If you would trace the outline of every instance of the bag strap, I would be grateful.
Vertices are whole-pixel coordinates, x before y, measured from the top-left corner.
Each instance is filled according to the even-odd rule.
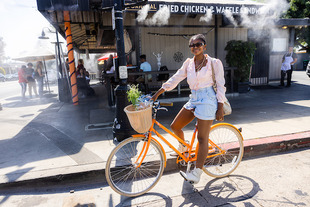
[[[214,58],[210,58],[211,60],[212,75],[212,78],[214,83],[213,87],[216,94],[217,92],[217,86],[215,76],[214,68],[213,64],[213,60],[216,60]]]

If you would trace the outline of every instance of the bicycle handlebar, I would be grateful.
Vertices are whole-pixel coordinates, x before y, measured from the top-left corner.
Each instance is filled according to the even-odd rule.
[[[167,103],[165,103],[161,102],[160,105],[163,106],[173,106],[173,102]]]

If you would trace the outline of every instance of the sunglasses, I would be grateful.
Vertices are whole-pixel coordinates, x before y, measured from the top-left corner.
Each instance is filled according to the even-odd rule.
[[[206,44],[200,42],[195,44],[190,44],[189,47],[192,48],[197,47],[198,48]]]

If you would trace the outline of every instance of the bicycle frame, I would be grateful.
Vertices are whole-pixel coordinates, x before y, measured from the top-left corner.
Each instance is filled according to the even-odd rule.
[[[164,154],[165,159],[165,163],[164,165],[166,168],[166,156],[165,151],[163,147],[158,141],[157,139],[152,136],[152,132],[153,132],[165,143],[174,151],[179,155],[179,159],[178,157],[177,162],[178,163],[183,160],[187,163],[190,162],[188,161],[193,162],[197,160],[198,144],[196,149],[193,149],[193,146],[195,139],[197,131],[197,125],[195,128],[190,144],[187,143],[180,138],[153,118],[152,121],[152,125],[149,131],[143,135],[144,134],[138,134],[131,136],[134,137],[146,137],[148,142],[147,143],[145,142],[139,155],[138,156],[137,160],[135,161],[136,167],[137,168],[139,168],[143,162],[144,159],[149,148],[149,147],[151,140],[155,141],[161,148]],[[187,146],[188,150],[187,152],[187,156],[185,156],[185,153],[182,153],[177,149],[167,140],[158,132],[153,128],[155,124],[168,133],[176,139],[185,146]],[[209,139],[209,150],[212,149],[210,150],[217,148],[219,151],[219,153],[206,156],[208,157],[206,158],[214,157],[225,153],[226,151],[217,146],[213,141]],[[194,157],[190,156],[192,153],[196,153]],[[139,161],[140,157],[142,159]]]

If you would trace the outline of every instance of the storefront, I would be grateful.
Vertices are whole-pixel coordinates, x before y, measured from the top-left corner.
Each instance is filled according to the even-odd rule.
[[[160,21],[159,22],[145,21],[140,22],[136,21],[142,6],[127,8],[123,15],[124,19],[125,38],[131,44],[125,44],[128,55],[127,63],[134,65],[139,65],[139,55],[145,54],[154,71],[158,70],[158,53],[161,57],[161,66],[166,66],[170,70],[177,70],[187,58],[192,56],[188,48],[188,41],[191,36],[198,33],[205,34],[207,41],[207,53],[211,56],[221,59],[224,65],[227,66],[225,59],[226,53],[224,49],[228,41],[233,40],[254,41],[257,46],[251,80],[252,84],[267,84],[269,80],[278,79],[280,76],[279,70],[283,53],[286,51],[290,40],[290,30],[281,28],[284,24],[276,24],[274,32],[270,30],[258,30],[240,25],[240,13],[246,8],[248,15],[252,16],[259,15],[259,9],[265,4],[248,1],[229,0],[217,1],[211,1],[197,0],[193,1],[185,0],[172,1],[174,0],[158,1],[154,0],[147,3],[150,7],[148,12],[147,19],[152,19],[162,7],[168,7],[169,14],[161,14],[164,22]],[[39,10],[54,27],[57,28],[61,35],[65,36],[64,18],[63,10],[69,10],[73,45],[76,52],[83,53],[87,52],[92,53],[101,53],[115,51],[115,36],[112,21],[112,14],[111,9],[103,9],[103,4],[101,0],[75,1],[78,3],[71,5],[67,1],[67,5],[63,6],[56,5],[56,0],[52,1],[37,0]],[[224,15],[227,10],[234,22],[232,22]],[[200,21],[207,16],[205,14],[211,11],[208,21]],[[169,17],[164,17],[164,15],[169,15]],[[256,34],[258,31],[260,35]]]

